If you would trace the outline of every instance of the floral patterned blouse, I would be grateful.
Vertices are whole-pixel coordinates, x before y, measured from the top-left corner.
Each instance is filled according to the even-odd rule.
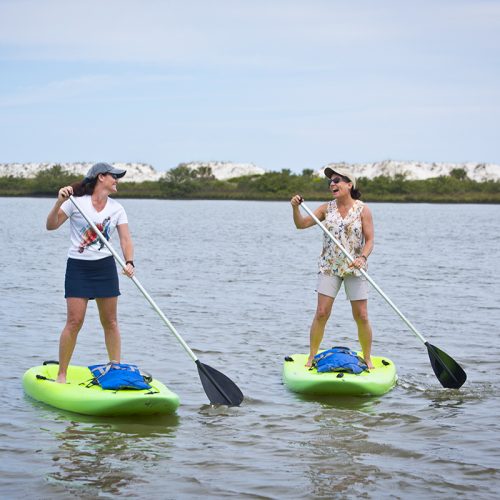
[[[332,234],[337,239],[353,258],[360,257],[364,246],[364,239],[362,228],[361,213],[364,207],[364,203],[360,200],[356,200],[344,219],[342,218],[336,204],[336,199],[328,203],[325,219],[323,222],[325,226]],[[347,274],[362,275],[359,271],[349,267],[350,263],[341,251],[329,237],[325,233],[323,244],[323,249],[319,261],[319,272],[326,275],[342,277]]]

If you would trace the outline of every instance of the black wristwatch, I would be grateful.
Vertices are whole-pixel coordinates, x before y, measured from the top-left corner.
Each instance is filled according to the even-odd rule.
[[[131,260],[127,260],[126,263],[126,265],[130,264],[135,268],[134,262]]]

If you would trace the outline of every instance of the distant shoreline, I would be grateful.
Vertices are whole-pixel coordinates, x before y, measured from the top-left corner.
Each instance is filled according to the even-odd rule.
[[[321,178],[325,167],[329,167],[334,170],[338,167],[348,168],[357,178],[393,177],[403,176],[408,180],[424,180],[433,178],[453,175],[458,171],[463,171],[468,178],[481,182],[489,180],[495,180],[500,181],[500,164],[485,162],[442,162],[406,161],[387,159],[386,160],[363,163],[333,162],[320,168],[304,169]],[[192,172],[209,172],[215,180],[224,181],[237,177],[272,174],[273,171],[263,169],[252,163],[240,163],[229,161],[192,161],[181,163],[175,167],[163,171],[158,171],[150,164],[139,162],[111,162],[115,167],[126,170],[128,175],[121,182],[139,182],[157,181],[173,172],[188,170]],[[55,167],[59,167],[62,173],[83,177],[92,165],[92,162],[14,162],[10,163],[0,163],[0,177],[17,177],[27,179],[34,179],[38,174],[50,171]]]
[[[464,204],[473,205],[496,205],[500,204],[500,200],[464,200],[456,199],[452,200],[448,199],[436,200],[418,199],[408,199],[404,200],[398,199],[371,199],[363,196],[362,201],[366,203],[375,204],[389,203],[396,204],[431,204],[454,205]],[[233,201],[256,202],[288,202],[294,193],[291,193],[289,198],[226,198],[208,197],[204,198],[200,197],[170,198],[164,197],[128,196],[113,195],[113,198],[125,200],[154,200],[177,201]],[[55,200],[57,196],[45,195],[47,194],[37,195],[22,194],[16,195],[5,195],[0,192],[0,198],[12,198],[47,199]],[[306,201],[317,202],[327,202],[331,200],[326,197],[305,197]]]
[[[300,194],[306,199],[312,201],[327,201],[329,197],[328,179],[317,176],[310,170],[298,175],[285,170],[257,175],[249,175],[220,181],[214,177],[209,169],[194,171],[182,166],[173,170],[165,177],[156,181],[148,181],[120,183],[116,197],[127,199],[211,200],[287,201],[295,194]],[[394,177],[380,176],[370,179],[363,177],[356,179],[364,201],[371,202],[403,203],[500,204],[500,181],[494,180],[477,181],[470,179],[464,169],[454,169],[450,175],[421,180],[407,180],[403,174]],[[81,181],[81,176],[66,173],[59,166],[41,172],[34,178],[0,177],[0,197],[55,197],[60,187]]]

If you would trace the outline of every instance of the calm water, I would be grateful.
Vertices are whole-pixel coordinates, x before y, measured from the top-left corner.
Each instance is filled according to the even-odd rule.
[[[20,377],[27,368],[57,357],[58,336],[65,319],[63,280],[69,227],[50,233],[43,228],[52,199],[0,199],[0,226],[2,230],[0,318],[2,380],[0,424],[0,495],[5,498],[92,498],[96,497],[189,498],[497,498],[500,485],[500,397],[493,378],[499,375],[500,275],[500,206],[371,204],[376,226],[376,249],[370,260],[370,274],[428,339],[460,362],[469,375],[462,390],[443,390],[432,372],[425,348],[373,290],[369,308],[375,333],[374,354],[390,356],[397,364],[400,379],[396,388],[382,398],[308,399],[289,392],[280,381],[283,356],[307,350],[309,324],[315,308],[315,271],[322,236],[319,229],[294,230],[289,203],[124,200],[136,246],[137,276],[202,361],[229,375],[247,395],[241,408],[210,407],[193,363],[132,283],[123,278],[120,311],[124,361],[136,363],[170,386],[182,399],[175,417],[145,420],[92,418],[58,411],[32,401],[23,394]],[[95,305],[91,307],[72,362],[86,365],[107,360]],[[349,306],[342,292],[327,330],[324,345],[358,346]]]

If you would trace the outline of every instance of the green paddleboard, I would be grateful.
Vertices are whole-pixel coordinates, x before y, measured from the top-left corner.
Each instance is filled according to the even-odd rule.
[[[371,357],[375,369],[357,374],[333,372],[319,374],[315,368],[311,369],[304,366],[309,355],[303,354],[294,354],[285,358],[283,369],[283,380],[286,386],[291,390],[298,393],[314,395],[372,396],[383,395],[393,388],[397,380],[396,366],[388,357]]]
[[[26,371],[23,377],[23,386],[26,393],[34,399],[60,409],[82,414],[100,416],[112,416],[170,414],[175,412],[179,405],[179,397],[160,382],[154,379],[149,383],[153,389],[139,390],[103,390],[99,385],[86,386],[93,376],[88,367],[70,365],[67,374],[67,384],[60,384],[55,382],[59,366],[53,363],[41,366],[37,366]]]

